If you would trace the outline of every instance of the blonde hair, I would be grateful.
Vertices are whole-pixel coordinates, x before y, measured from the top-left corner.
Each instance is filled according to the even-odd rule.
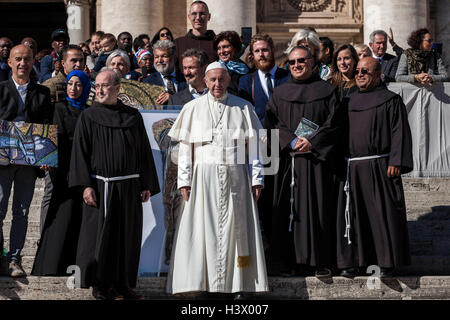
[[[310,48],[314,49],[314,57],[316,62],[317,60],[320,49],[320,42],[321,44],[319,37],[317,33],[309,29],[301,29],[294,35],[288,47],[285,51],[285,54],[289,55],[293,48],[299,45],[302,40],[306,40]]]
[[[372,53],[370,47],[368,45],[361,43],[362,44],[357,44],[353,46],[357,52],[358,54],[362,51],[366,51],[370,54]]]

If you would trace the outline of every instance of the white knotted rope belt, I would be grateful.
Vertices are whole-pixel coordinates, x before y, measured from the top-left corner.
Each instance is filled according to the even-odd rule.
[[[106,219],[107,210],[107,206],[108,192],[109,182],[117,181],[126,180],[134,178],[138,178],[141,176],[138,174],[134,174],[130,175],[124,176],[111,177],[107,178],[102,176],[96,175],[91,175],[91,177],[104,181],[105,184],[104,189],[104,215]]]
[[[353,161],[358,161],[375,159],[388,157],[390,155],[388,154],[380,154],[382,155],[365,156],[363,157],[345,158],[346,162],[347,160],[346,180],[344,188],[344,190],[346,194],[346,198],[345,217],[346,228],[344,236],[348,240],[348,244],[351,244],[350,232],[351,226],[351,221],[350,212],[351,208],[350,203],[350,163]]]

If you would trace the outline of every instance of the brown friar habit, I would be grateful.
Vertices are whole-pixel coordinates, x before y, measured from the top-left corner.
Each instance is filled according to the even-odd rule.
[[[304,81],[299,81],[291,78],[284,84],[275,88],[272,96],[268,103],[265,124],[266,129],[279,129],[280,159],[280,165],[279,170],[275,177],[275,191],[273,209],[273,225],[270,253],[270,262],[273,266],[272,271],[276,273],[277,268],[293,268],[296,263],[320,268],[333,264],[334,249],[333,240],[337,191],[334,181],[333,157],[334,146],[340,135],[338,124],[341,115],[336,87],[317,77],[312,77]],[[290,144],[296,137],[294,133],[303,116],[321,127],[307,139],[312,143],[311,153],[295,156],[294,174],[295,178],[294,197],[294,212],[293,232],[289,232],[290,213],[291,155],[292,150]]]
[[[372,90],[364,92],[360,91],[350,95],[348,103],[348,137],[344,138],[348,141],[347,158],[364,157],[378,155],[387,155],[380,158],[374,159],[350,161],[349,170],[350,201],[349,205],[350,245],[348,237],[344,237],[346,232],[345,210],[346,206],[346,194],[342,182],[339,198],[337,224],[337,260],[339,268],[360,267],[374,264],[384,268],[389,268],[410,264],[410,256],[405,203],[401,177],[388,178],[387,174],[388,166],[401,166],[401,173],[407,173],[413,168],[411,135],[406,108],[400,96],[388,90],[385,85],[380,85]]]
[[[82,220],[76,262],[81,270],[81,287],[112,285],[117,288],[122,287],[134,288],[136,284],[142,237],[143,216],[141,194],[142,190],[150,190],[152,196],[160,191],[151,148],[141,115],[137,110],[127,106],[118,101],[117,105],[104,105],[96,102],[80,115],[75,131],[69,177],[69,187],[93,187],[96,193],[97,207],[89,206],[83,203]],[[104,198],[105,182],[91,176],[96,175],[108,178],[125,176],[139,173],[140,177],[117,181],[110,181],[108,187],[107,210],[105,219],[105,203]]]

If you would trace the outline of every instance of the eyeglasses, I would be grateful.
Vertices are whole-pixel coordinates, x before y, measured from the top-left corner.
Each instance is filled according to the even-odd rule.
[[[297,63],[302,64],[304,64],[308,58],[297,58],[299,59],[292,60],[288,60],[289,65],[293,66],[294,65]]]
[[[358,75],[361,73],[362,75],[366,75],[367,74],[372,75],[371,71],[370,73],[368,69],[358,69],[358,67],[355,71],[355,74]]]
[[[431,38],[427,39],[423,39],[423,41],[428,41],[426,42],[432,43],[433,41],[433,39]]]
[[[160,37],[165,37],[170,35],[169,32],[164,32],[166,33],[160,33]]]
[[[102,84],[95,84],[94,89],[95,87],[95,90],[103,89],[107,89],[111,87],[113,85],[110,83],[106,83]]]

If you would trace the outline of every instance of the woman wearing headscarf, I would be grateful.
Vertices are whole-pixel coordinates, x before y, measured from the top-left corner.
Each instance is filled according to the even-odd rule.
[[[139,67],[140,68],[133,70],[141,75],[138,77],[138,81],[140,81],[144,78],[148,77],[151,73],[156,72],[156,71],[153,66],[154,59],[153,58],[153,54],[150,52],[144,49],[139,49],[136,53],[135,55],[138,62]]]
[[[238,54],[241,52],[242,44],[240,37],[235,31],[224,31],[215,36],[213,43],[214,50],[216,51],[219,58],[218,61],[226,66],[231,78],[230,84],[227,89],[229,93],[234,95],[238,95],[238,91],[239,81],[240,77],[246,74],[250,71],[247,65],[243,61],[239,59]]]
[[[55,104],[54,122],[57,126],[58,150],[58,167],[53,171],[54,177],[54,187],[46,219],[39,243],[31,275],[40,276],[67,276],[67,267],[75,264],[78,238],[81,220],[82,196],[78,190],[68,190],[68,177],[73,137],[77,120],[81,113],[85,109],[91,86],[88,75],[82,71],[74,70],[66,77],[67,90],[66,100]]]
[[[407,42],[412,47],[404,51],[400,58],[395,78],[397,82],[404,82],[419,83],[423,85],[429,85],[435,82],[443,82],[448,80],[448,75],[445,68],[442,57],[437,53],[432,51],[432,44],[433,40],[428,29],[423,28],[412,32]]]

